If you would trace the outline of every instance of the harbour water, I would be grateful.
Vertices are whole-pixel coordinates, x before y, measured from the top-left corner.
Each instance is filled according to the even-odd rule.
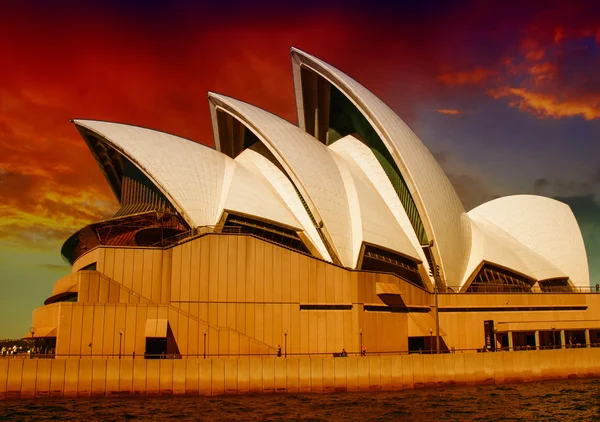
[[[517,384],[443,387],[406,390],[398,392],[370,392],[325,394],[286,394],[203,397],[162,396],[148,397],[90,398],[49,398],[30,400],[11,400],[0,402],[0,419],[5,420],[161,420],[176,419],[184,421],[201,420],[334,420],[344,421],[365,420],[405,420],[410,421],[455,420],[502,420],[511,421],[552,420],[600,420],[600,379],[574,379]]]

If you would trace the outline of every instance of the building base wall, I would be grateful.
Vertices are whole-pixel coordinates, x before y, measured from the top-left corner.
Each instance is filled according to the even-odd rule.
[[[135,395],[208,395],[262,393],[325,393],[355,391],[387,391],[447,385],[497,384],[571,378],[600,377],[600,348],[574,349],[466,354],[379,356],[336,358],[332,357],[312,358],[247,358],[213,359],[153,360],[136,359],[102,360],[0,359],[0,400],[61,396],[77,397]]]

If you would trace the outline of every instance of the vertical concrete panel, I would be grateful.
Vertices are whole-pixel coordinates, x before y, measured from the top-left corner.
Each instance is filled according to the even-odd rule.
[[[485,379],[485,354],[474,354],[475,368],[475,376],[474,380],[476,384],[480,384],[484,383]]]
[[[309,345],[310,347],[309,321],[309,317],[310,313],[307,311],[300,311],[298,306],[298,310],[300,329],[300,349],[297,351],[302,354],[308,354],[310,350]]]
[[[9,360],[7,359],[0,359],[0,400],[2,400],[6,399],[7,384],[8,378]]]
[[[92,360],[92,381],[91,392],[92,396],[105,396],[106,392],[106,380],[107,360]]]
[[[453,360],[454,366],[453,370],[455,374],[455,383],[458,385],[466,385],[467,381],[465,369],[465,355],[461,353],[457,354],[453,354]]]
[[[503,358],[502,356],[503,352],[497,352],[492,354],[493,358],[492,357],[493,363],[495,384],[504,384],[505,380],[504,379],[505,375],[503,362]]]
[[[171,269],[170,300],[176,302],[181,300],[180,294],[181,286],[182,257],[182,248],[177,247],[171,249]],[[163,302],[164,304],[164,297]]]
[[[226,265],[228,270],[227,271],[227,287],[226,292],[227,302],[235,302],[237,297],[237,279],[238,275],[237,272],[238,266],[237,262],[238,256],[238,236],[228,236],[226,238],[228,245],[227,253],[226,257],[227,261]]]
[[[287,380],[287,367],[289,359],[274,359],[274,392],[286,392]]]
[[[65,376],[66,364],[66,360],[50,360],[51,364],[51,369],[49,391],[49,396],[61,397],[64,393]]]
[[[391,389],[394,391],[400,390],[403,388],[402,371],[402,356],[391,356]]]
[[[358,376],[358,381],[359,391],[369,391],[370,383],[370,363],[369,361],[370,357],[363,357],[357,360]]]
[[[474,385],[476,382],[477,354],[464,354],[464,364],[465,380],[467,385]]]
[[[372,356],[367,359],[369,362],[369,390],[373,391],[377,391],[381,389],[381,357],[377,356]]]
[[[501,352],[502,360],[503,360],[504,376],[506,382],[512,382],[516,381],[513,361],[514,352]]]
[[[120,365],[123,360],[118,360],[112,359],[105,361],[106,367],[106,378],[105,387],[107,396],[115,395],[119,395],[120,383]]]
[[[393,358],[390,356],[382,356],[380,359],[381,366],[380,371],[380,383],[382,391],[388,391],[392,390],[392,368]]]
[[[255,313],[254,318],[255,323],[254,330],[254,337],[257,341],[262,342],[264,341],[264,309],[265,305],[261,303],[255,303],[254,306]]]
[[[146,364],[146,394],[147,396],[160,394],[160,389],[161,363],[164,360],[145,360]]]
[[[298,387],[299,393],[312,392],[312,376],[311,359],[303,357],[303,358],[298,359]]]
[[[115,311],[115,306],[111,304],[104,305],[104,326],[105,328],[102,333],[102,349],[100,353],[104,356],[110,358],[117,352],[118,353],[114,344]]]
[[[414,354],[410,356],[412,362],[413,372],[413,382],[415,388],[419,388],[424,386],[426,381],[425,378],[425,368],[424,355]]]
[[[199,369],[198,359],[187,359],[186,362],[185,385],[185,395],[199,395]]]
[[[92,346],[91,348],[91,352],[94,357],[101,357],[103,350],[104,326],[105,306],[97,303],[93,308],[94,315],[93,320],[93,333],[91,341]]]
[[[226,394],[238,394],[238,359],[227,359],[223,360],[224,366],[224,385],[223,389]]]
[[[189,299],[190,293],[190,279],[192,262],[191,261],[191,245],[189,242],[181,245],[181,271],[179,291],[179,300],[184,301],[191,300]],[[181,306],[187,306],[187,303],[182,303]]]
[[[310,359],[311,387],[311,392],[318,393],[323,393],[324,391],[323,361],[323,359],[319,358]]]
[[[57,353],[70,355],[72,358],[81,356],[82,333],[83,317],[83,306],[75,304],[72,306],[61,306],[61,317],[59,323],[58,334],[61,338],[61,342],[57,342]],[[61,343],[64,341],[64,347]]]
[[[217,360],[209,359],[203,359],[198,361],[198,369],[199,391],[200,395],[210,396],[212,393],[212,363]]]
[[[347,384],[348,360],[353,358],[330,358],[334,364],[334,388],[335,392],[346,392],[348,383]]]
[[[128,306],[125,311],[126,316],[124,332],[122,340],[122,353],[125,355],[131,355],[135,350],[137,321],[136,317],[137,311],[137,306]],[[118,331],[116,335],[119,335]],[[143,335],[146,333],[140,333]]]
[[[286,250],[282,250],[281,257],[280,271],[276,277],[275,283],[281,285],[281,303],[289,303],[291,300],[291,273],[292,269],[290,268],[291,258],[293,252]]]
[[[217,300],[220,302],[227,302],[227,294],[228,284],[227,280],[229,268],[228,267],[228,243],[227,238],[223,239],[217,236],[218,246],[219,250],[218,252],[219,256],[218,261],[213,261],[214,265],[218,265],[217,274]]]
[[[123,304],[119,304],[115,306],[115,314],[114,331],[112,331],[113,339],[113,352],[114,358],[118,359],[119,353],[124,353],[124,342],[125,332],[123,336],[120,335],[120,330],[126,330],[126,313],[127,307]]]
[[[414,369],[412,364],[414,355],[403,355],[399,357],[401,358],[402,382],[403,389],[409,389],[414,388]]]
[[[79,373],[79,365],[81,361],[73,359],[74,360],[65,360],[66,364],[65,369],[65,377],[63,391],[64,389],[64,396],[69,396],[73,397],[77,396],[78,391]]]
[[[108,279],[104,278],[99,278],[98,276],[99,289],[99,293],[98,302],[101,303],[105,303],[109,301],[109,296],[110,284]]]
[[[274,385],[275,371],[275,365],[274,363],[275,359],[269,358],[264,358],[260,360],[262,360],[263,374],[263,392],[274,392],[275,389]]]
[[[173,372],[174,374],[173,365],[173,360],[169,359],[159,360],[157,361],[160,362],[159,369],[159,395],[171,395],[173,392]]]
[[[234,291],[235,295],[235,301],[240,302],[246,302],[246,289],[247,265],[246,255],[247,253],[246,249],[247,247],[247,237],[238,237],[237,249],[236,264],[237,265],[236,270],[235,285],[236,287]]]
[[[20,391],[21,389],[20,399],[35,398],[36,387],[37,369],[37,365],[38,359],[28,360],[27,359],[23,361],[22,376]],[[8,362],[8,360],[2,359]]]
[[[133,361],[133,395],[146,395],[147,366],[147,360],[140,360],[142,359]]]
[[[252,393],[258,393],[263,391],[263,358],[253,358],[249,360],[249,391]]]
[[[9,361],[8,369],[7,373],[6,392],[6,399],[19,399],[21,396],[21,391],[23,371],[23,360],[19,359],[14,359]],[[48,391],[48,383],[46,383],[45,395]],[[36,389],[37,387],[37,379],[36,381]],[[49,378],[49,372],[48,375]]]
[[[203,328],[200,328],[199,322],[195,319],[189,317],[188,320],[187,354],[196,358],[201,357],[200,354],[203,354]],[[196,316],[198,307],[196,303],[191,305],[192,310],[196,310],[195,311]],[[199,343],[202,341],[202,344]]]
[[[307,258],[303,256],[295,255],[298,261],[297,267],[298,269],[298,301],[301,303],[305,303],[309,302],[309,292],[308,271]],[[294,295],[294,288],[292,292]]]
[[[286,366],[285,371],[286,383],[285,387],[285,391],[289,393],[295,393],[299,392],[299,378],[298,374],[299,368],[299,362],[297,358],[290,358],[285,360]]]
[[[83,306],[83,317],[81,337],[81,349],[80,353],[83,358],[92,358],[92,352],[94,329],[93,331],[94,323],[94,310],[95,306]],[[73,324],[76,324],[75,320],[76,316],[73,314]]]
[[[246,297],[248,302],[252,302],[256,301],[255,296],[256,262],[256,251],[254,239],[245,236],[246,244],[246,260],[247,264],[246,273]]]
[[[152,251],[152,265],[151,282],[149,286],[150,290],[150,298],[151,302],[156,303],[161,303],[161,291],[162,279],[163,255],[166,253],[172,253],[169,251],[164,251],[160,250],[158,251]],[[146,285],[143,286],[146,288]]]
[[[171,290],[172,278],[172,255],[173,249],[169,249],[162,252],[161,278],[160,287],[160,303],[165,304],[170,302],[171,300],[170,294]]]
[[[495,384],[495,368],[494,361],[495,353],[484,353],[484,382],[487,384]]]
[[[148,306],[145,304],[141,304],[136,306],[137,309],[136,314],[136,322],[134,340],[134,347],[130,354],[131,356],[134,351],[137,356],[141,356],[145,354],[146,339],[145,334],[145,329],[147,317],[148,310]]]
[[[129,289],[133,290],[133,274],[135,259],[135,254],[136,250],[132,249],[124,249],[116,251],[115,258],[121,254],[123,257],[123,267],[122,284]],[[118,268],[116,264],[115,268]]]
[[[141,252],[143,252],[142,263],[142,269],[141,267],[142,275],[141,288],[140,292],[141,296],[152,302],[152,288],[153,268],[155,251],[146,249]]]
[[[45,397],[49,396],[50,392],[50,383],[52,371],[52,365],[53,361],[44,359],[41,359],[38,363],[37,368],[36,391],[35,393],[36,397]]]
[[[129,395],[133,394],[134,388],[133,389],[134,377],[134,360],[126,359],[121,359],[119,362],[119,378],[118,389],[119,395]]]
[[[237,362],[238,367],[237,370],[237,389],[239,394],[247,394],[250,390],[250,362],[249,358],[240,358]]]
[[[335,391],[335,367],[334,358],[330,357],[326,357],[321,359],[322,363],[323,381],[323,393],[330,393]],[[341,358],[335,358],[338,359],[343,359]]]
[[[278,329],[277,332],[274,332],[274,326],[281,325],[281,320],[277,323],[274,322],[273,307],[273,303],[266,303],[264,306],[264,316],[263,323],[264,321],[263,334],[263,342],[268,345],[275,346],[279,343],[282,347],[282,351],[284,346],[283,341],[283,333],[281,329]]]
[[[102,268],[97,269],[110,278],[116,279],[114,272],[114,249],[108,248],[103,248],[102,250],[104,258],[100,260],[102,264]]]
[[[358,372],[358,363],[359,357],[347,357],[346,372],[346,385],[347,391],[359,391]]]
[[[78,379],[77,396],[81,397],[92,396],[92,387],[93,365],[93,360],[81,360],[79,363],[79,372]]]

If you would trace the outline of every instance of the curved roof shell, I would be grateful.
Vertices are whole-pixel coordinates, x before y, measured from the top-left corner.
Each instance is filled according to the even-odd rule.
[[[301,68],[307,68],[321,76],[339,89],[363,113],[385,144],[406,181],[422,220],[429,239],[434,239],[434,255],[443,272],[442,277],[450,282],[462,279],[470,253],[471,241],[470,225],[463,206],[450,182],[432,155],[413,131],[386,104],[357,82],[339,70],[315,57],[296,49],[291,49],[299,125],[305,129],[302,82],[301,77]]]
[[[589,276],[587,258],[582,235],[576,220],[569,206],[561,202],[545,197],[530,195],[515,195],[492,200],[475,208],[468,213],[471,218],[476,221],[484,220],[501,229],[521,244],[543,257],[555,267],[568,276],[573,284],[580,287],[589,286]]]
[[[162,132],[144,128],[116,123],[86,120],[75,120],[76,127],[87,129],[127,158],[133,163],[155,184],[191,227],[216,225],[225,209],[238,212],[281,223],[292,228],[300,229],[301,225],[295,217],[289,212],[281,198],[275,194],[262,176],[249,170],[222,153],[192,141]]]
[[[322,221],[321,229],[341,264],[350,268],[353,263],[353,248],[351,224],[351,211],[348,206],[348,200],[343,181],[335,161],[328,148],[299,128],[281,118],[259,108],[235,99],[210,92],[209,99],[213,116],[218,111],[226,112],[239,120],[261,140],[275,158],[301,194],[319,225]],[[219,131],[215,131],[215,145],[220,149]]]

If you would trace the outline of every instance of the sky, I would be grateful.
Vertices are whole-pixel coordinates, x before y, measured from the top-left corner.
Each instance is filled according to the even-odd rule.
[[[218,92],[256,105],[296,123],[289,49],[294,46],[316,56],[344,71],[376,94],[413,128],[444,168],[467,210],[501,195],[537,194],[556,198],[570,205],[579,223],[587,249],[592,285],[600,281],[600,1],[421,1],[409,2],[305,1],[253,2],[131,1],[48,1],[6,0],[0,3],[0,338],[19,337],[28,333],[32,312],[51,294],[53,282],[71,271],[59,254],[66,237],[89,223],[111,217],[119,206],[87,147],[69,120],[75,118],[109,120],[154,128],[214,146],[206,92]]]

